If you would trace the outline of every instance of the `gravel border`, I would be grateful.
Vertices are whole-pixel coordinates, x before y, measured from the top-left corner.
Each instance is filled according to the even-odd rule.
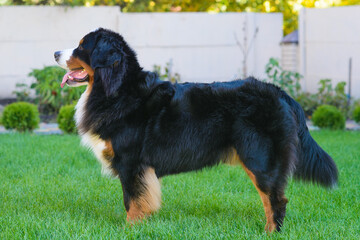
[[[34,130],[34,133],[40,135],[53,135],[51,134],[58,135],[62,135],[63,133],[58,127],[58,123],[40,123],[38,128]],[[351,120],[346,122],[346,130],[352,130],[360,131],[360,125],[358,124],[354,121]],[[313,125],[311,121],[307,121],[307,125],[309,129],[309,130],[314,131],[319,130],[321,129]],[[13,130],[7,130],[2,126],[0,126],[0,134],[11,133],[16,132]]]

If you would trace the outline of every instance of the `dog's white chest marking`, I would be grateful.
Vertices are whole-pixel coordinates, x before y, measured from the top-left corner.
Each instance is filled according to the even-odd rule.
[[[105,158],[104,154],[104,150],[106,150],[106,142],[99,137],[99,135],[92,133],[91,130],[86,132],[79,131],[79,133],[82,139],[81,141],[82,145],[83,145],[91,149],[98,160],[101,163],[102,167],[102,173],[106,175],[113,175],[113,172],[111,170],[111,162]],[[79,128],[83,119],[85,112],[86,101],[88,100],[89,92],[87,88],[86,90],[81,96],[76,106],[75,119],[77,127]]]

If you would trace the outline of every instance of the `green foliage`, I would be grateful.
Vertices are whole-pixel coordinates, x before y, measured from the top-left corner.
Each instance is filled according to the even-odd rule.
[[[295,99],[301,106],[304,111],[306,116],[309,118],[310,118],[313,113],[318,106],[322,104],[319,104],[317,94],[312,94],[307,92],[303,92],[299,94]]]
[[[319,85],[320,83],[320,88],[318,89],[318,93],[319,101],[323,104],[333,105],[340,109],[344,114],[347,112],[348,108],[347,109],[348,99],[345,90],[346,82],[339,82],[333,89],[330,79],[322,79],[324,80],[320,80]]]
[[[70,105],[66,105],[60,108],[60,110],[57,118],[57,122],[59,127],[63,132],[68,133],[75,133],[77,132],[74,118],[75,110],[75,105],[77,104],[72,104]]]
[[[321,128],[328,128],[334,130],[340,129],[344,129],[345,127],[345,118],[341,111],[339,110],[334,106],[326,105],[322,105],[316,109],[312,116],[312,120],[315,126],[317,126]]]
[[[266,73],[271,83],[272,83],[280,87],[284,90],[291,96],[295,99],[300,93],[301,89],[300,80],[302,77],[299,73],[290,71],[283,70],[280,65],[278,60],[274,59],[275,58],[270,58],[270,59],[266,66]]]
[[[73,88],[66,86],[62,89],[60,86],[61,81],[66,72],[65,70],[59,67],[55,66],[47,66],[42,69],[35,69],[28,75],[36,78],[36,82],[31,85],[31,88],[35,90],[37,98],[36,100],[39,105],[40,112],[47,114],[51,113],[58,112],[61,106],[66,104],[70,104],[74,101],[79,99],[81,95],[84,90],[84,87],[79,87]]]
[[[360,123],[360,105],[358,106],[356,106],[353,112],[353,119],[358,123]]]
[[[32,100],[30,96],[30,90],[27,84],[21,83],[17,83],[16,85],[16,89],[18,90],[13,91],[13,95],[14,93],[16,96],[17,101],[32,102]]]
[[[171,61],[167,62],[165,67],[164,68],[164,72],[162,71],[162,67],[159,65],[154,65],[152,70],[158,74],[160,79],[164,81],[169,81],[173,83],[180,82],[181,80],[180,74],[172,72],[172,61],[170,60]]]
[[[3,124],[6,129],[15,129],[20,132],[27,131],[31,131],[37,127],[39,123],[40,119],[39,118],[39,114],[38,110],[36,106],[30,103],[24,102],[18,102],[7,105],[4,109],[2,119]]]
[[[323,79],[319,81],[320,88],[319,86],[317,94],[304,93],[300,93],[295,99],[302,107],[304,111],[307,116],[311,116],[317,107],[321,105],[331,105],[337,107],[341,111],[344,116],[350,117],[349,113],[349,109],[348,98],[345,91],[346,82],[340,82],[333,88],[332,84],[330,79]]]

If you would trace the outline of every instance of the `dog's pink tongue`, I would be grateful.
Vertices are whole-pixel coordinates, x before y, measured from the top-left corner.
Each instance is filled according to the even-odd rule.
[[[61,84],[61,88],[63,88],[66,83],[67,80],[70,79],[71,79],[71,80],[75,78],[78,79],[83,79],[87,76],[87,72],[84,70],[78,70],[74,71],[70,71],[65,74],[62,80]]]
[[[63,88],[66,83],[66,81],[67,81],[69,77],[71,72],[67,72],[64,76],[61,83],[61,88]]]

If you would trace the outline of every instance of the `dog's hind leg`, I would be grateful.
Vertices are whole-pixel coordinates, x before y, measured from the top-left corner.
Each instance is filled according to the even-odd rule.
[[[243,167],[255,186],[261,198],[263,204],[266,217],[267,220],[265,228],[266,232],[280,231],[285,216],[287,200],[284,195],[284,190],[287,183],[287,172],[289,167],[287,161],[281,161],[280,157],[276,155],[272,149],[273,145],[269,139],[255,134],[250,136],[260,139],[260,141],[253,139],[247,142],[250,145],[236,146],[236,151],[238,160]]]
[[[124,176],[124,174],[128,174],[129,172],[122,174],[120,172],[120,179],[122,184],[124,197],[124,202],[127,213],[127,221],[132,222],[139,220],[152,213],[156,211],[160,208],[161,204],[161,188],[159,180],[156,175],[154,169],[149,167],[134,176]]]
[[[264,189],[263,184],[259,184],[256,177],[252,171],[250,171],[242,162],[241,166],[242,165],[247,174],[250,178],[259,194],[262,201],[267,221],[265,227],[265,231],[270,232],[268,233],[275,231],[273,230],[280,231],[286,211],[286,205],[288,201],[284,195],[284,191],[283,190],[284,186],[278,189]]]

